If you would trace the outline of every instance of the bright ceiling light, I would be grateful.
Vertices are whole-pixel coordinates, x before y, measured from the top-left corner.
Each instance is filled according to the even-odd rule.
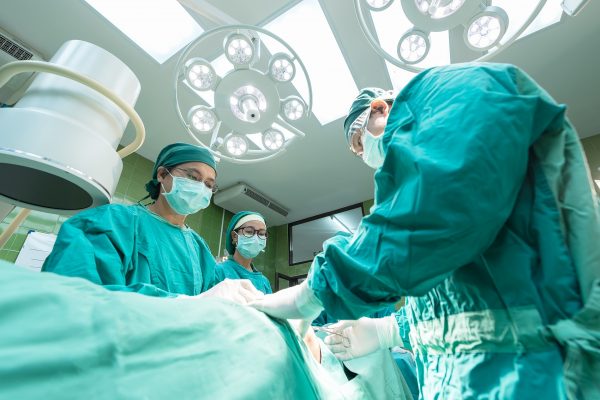
[[[151,56],[159,63],[163,63],[193,40],[202,34],[203,30],[179,2],[170,0],[154,0],[146,3],[142,6],[139,0],[121,0],[117,1],[95,0],[84,0],[143,50]]]
[[[373,10],[376,11],[380,11],[390,6],[393,0],[365,0],[368,7]]]
[[[248,144],[246,139],[241,136],[237,135],[232,135],[225,140],[225,145],[228,152],[233,156],[238,157],[244,155],[248,150]]]
[[[299,97],[291,96],[285,100],[282,107],[285,118],[290,121],[294,121],[300,119],[305,112],[306,107],[303,101]]]
[[[227,59],[233,64],[237,66],[241,66],[248,65],[252,62],[255,50],[251,41],[246,35],[235,33],[228,36],[225,42],[224,48]]]
[[[417,6],[422,13],[427,15],[434,19],[440,19],[445,18],[453,14],[461,8],[464,4],[466,0],[415,0]]]
[[[497,45],[504,34],[508,25],[508,17],[505,11],[498,7],[487,7],[483,12],[474,16],[465,31],[465,39],[468,46],[475,50],[483,51],[491,48]]]
[[[544,5],[561,0],[486,0],[399,0],[388,4],[386,10],[375,10],[367,0],[354,0],[355,10],[363,33],[377,54],[393,65],[409,72],[418,73],[428,68],[460,62],[483,61],[487,60],[514,42],[530,27],[545,8]],[[545,9],[549,14],[539,23],[543,26],[557,20],[556,6]]]
[[[287,82],[291,81],[294,77],[295,73],[295,69],[293,61],[289,56],[283,53],[279,53],[274,55],[271,59],[269,63],[269,73],[272,78],[276,81],[281,82]]]
[[[217,118],[213,110],[205,106],[197,106],[192,108],[188,114],[189,123],[190,123],[194,130],[200,133],[207,133],[212,131],[215,127],[217,123]]]
[[[261,111],[267,111],[267,100],[262,91],[251,85],[247,85],[235,90],[230,98],[230,107],[232,114],[240,120],[251,123],[257,123],[260,119]]]
[[[283,133],[277,130],[273,129],[268,129],[270,130],[265,131],[262,137],[263,145],[270,150],[277,150],[281,148],[284,144],[285,140]]]
[[[302,59],[284,40],[263,28],[245,25],[227,25],[211,30],[190,44],[182,54],[179,60],[175,77],[175,93],[178,116],[189,133],[198,143],[211,151],[216,158],[238,163],[258,162],[272,158],[282,153],[297,138],[306,135],[292,124],[298,120],[309,115],[312,109],[312,85]],[[296,83],[302,79],[307,90],[305,96],[288,95],[295,92]],[[214,50],[215,43],[223,43],[220,53],[213,54],[209,61],[204,58],[209,48]],[[269,51],[274,44],[278,49],[277,53]],[[266,39],[269,43],[269,49],[263,44]],[[203,99],[207,104],[199,104]]]
[[[265,28],[282,37],[294,48],[305,64],[312,83],[323,95],[315,98],[311,109],[318,121],[324,125],[345,116],[347,112],[347,105],[351,103],[358,93],[358,89],[326,16],[318,0],[304,0],[296,3],[294,6],[265,25]],[[306,99],[301,88],[301,83],[295,78],[292,82],[298,91]],[[318,43],[312,40],[307,40],[307,33],[310,33],[310,37],[318,38]],[[335,94],[336,101],[332,101],[328,94]],[[306,21],[310,21],[309,26]]]
[[[430,45],[428,37],[425,33],[419,31],[411,30],[402,36],[398,44],[397,52],[401,60],[408,64],[415,64],[423,60],[427,55],[429,51]]]
[[[214,69],[208,61],[200,58],[195,58],[190,60],[186,63],[185,74],[185,78],[190,86],[197,90],[204,91],[212,89],[217,84],[218,77]]]

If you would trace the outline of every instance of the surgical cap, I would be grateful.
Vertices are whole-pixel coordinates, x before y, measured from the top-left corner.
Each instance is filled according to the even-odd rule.
[[[157,171],[159,167],[172,167],[189,162],[200,162],[208,165],[216,171],[216,162],[213,156],[209,150],[200,146],[183,143],[175,143],[169,145],[162,149],[158,156],[152,172],[152,179],[144,186],[152,199],[157,199],[159,194],[159,183],[157,179]]]
[[[380,98],[386,100],[393,100],[393,96],[391,92],[380,88],[370,87],[361,90],[353,102],[348,113],[348,115],[344,121],[344,131],[348,143],[350,143],[350,138],[353,132],[352,125],[363,112],[368,109],[373,101]]]
[[[241,225],[246,222],[253,221],[259,221],[264,222],[264,217],[260,214],[256,212],[248,211],[242,211],[235,214],[228,225],[226,233],[226,248],[229,254],[233,255],[235,251],[235,248],[232,241],[231,232],[235,229]],[[243,218],[246,221],[239,223]],[[250,219],[246,218],[250,216]]]

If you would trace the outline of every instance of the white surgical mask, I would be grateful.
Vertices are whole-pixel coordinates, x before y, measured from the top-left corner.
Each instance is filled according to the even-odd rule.
[[[369,166],[374,169],[378,169],[383,165],[384,159],[383,142],[382,144],[383,133],[377,136],[373,136],[369,131],[365,129],[362,142],[363,142],[363,151],[362,158],[365,163]]]
[[[198,182],[185,178],[171,175],[172,177],[172,186],[170,192],[163,192],[163,195],[171,207],[177,214],[185,215],[193,214],[205,208],[210,204],[210,200],[212,196],[212,190],[206,186],[203,182]]]
[[[266,244],[266,239],[261,239],[256,234],[249,238],[238,234],[238,242],[236,246],[237,251],[246,259],[252,259],[259,255],[261,251],[265,248]]]

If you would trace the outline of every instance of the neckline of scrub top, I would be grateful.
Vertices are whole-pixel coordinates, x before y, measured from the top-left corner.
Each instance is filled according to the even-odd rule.
[[[229,255],[228,260],[233,262],[235,266],[243,269],[246,273],[257,274],[262,274],[261,272],[256,269],[252,262],[250,265],[252,269],[252,271],[250,271],[243,266],[234,259],[233,256],[230,256]]]
[[[156,213],[148,209],[147,206],[142,205],[140,204],[136,204],[156,219],[172,227],[183,231],[187,231],[191,229],[186,223],[184,226],[182,226],[174,224],[167,220],[163,217]]]

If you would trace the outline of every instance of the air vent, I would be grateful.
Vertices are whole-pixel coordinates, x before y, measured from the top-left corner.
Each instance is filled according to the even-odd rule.
[[[43,57],[33,49],[28,47],[21,41],[8,32],[5,31],[0,28],[0,67],[8,63],[18,61],[30,61],[28,60],[38,61],[43,60]],[[34,73],[21,73],[14,76],[0,88],[0,103],[11,105],[16,103],[22,96],[26,89],[33,79]]]
[[[248,196],[252,198],[257,201],[266,206],[270,206],[269,205],[270,202],[265,198],[259,194],[253,191],[249,188],[246,188],[245,193]]]
[[[33,53],[32,53],[21,46],[0,33],[0,50],[6,53],[14,58],[18,60],[29,60],[33,58]]]
[[[246,195],[275,211],[284,216],[288,216],[288,211],[274,203],[269,200],[258,193],[254,191],[250,188],[246,186],[245,193]]]
[[[253,188],[244,183],[239,183],[231,187],[217,192],[214,197],[214,203],[219,206],[233,213],[247,210],[259,212],[264,216],[268,226],[275,226],[288,223],[287,218],[289,211]]]
[[[269,203],[268,207],[281,214],[285,216],[289,215],[288,214],[288,211],[284,209],[273,203]]]

